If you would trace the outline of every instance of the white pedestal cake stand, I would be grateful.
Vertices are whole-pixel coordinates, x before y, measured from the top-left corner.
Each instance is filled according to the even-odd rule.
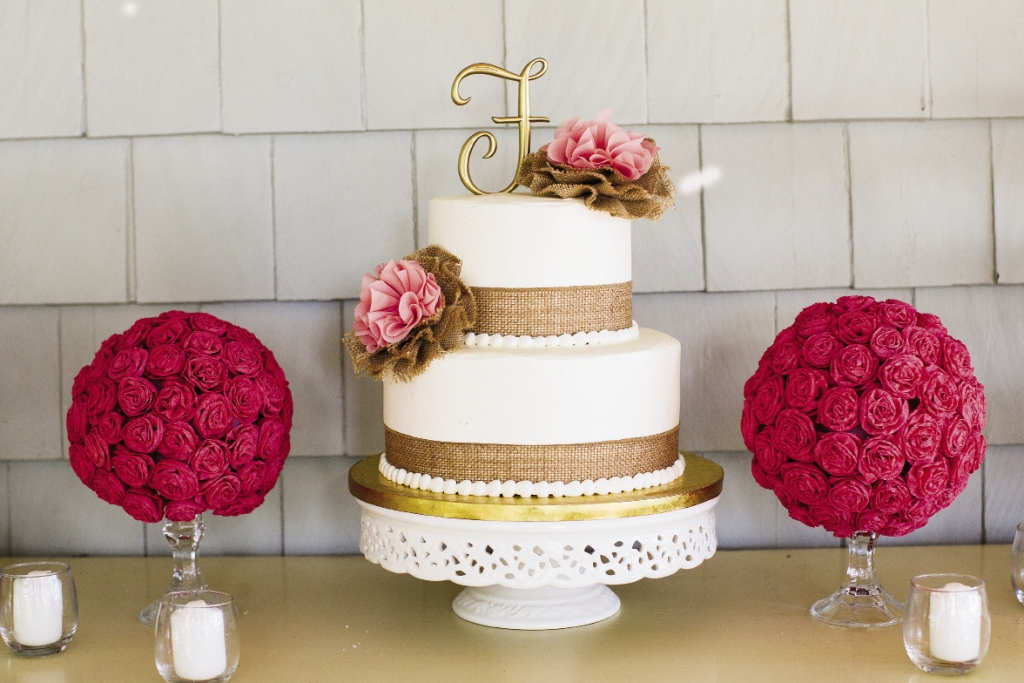
[[[615,615],[621,606],[618,597],[606,586],[662,577],[699,565],[716,551],[714,507],[722,488],[722,468],[710,461],[685,452],[686,468],[683,476],[670,484],[638,492],[601,496],[539,499],[470,497],[431,493],[398,486],[384,479],[378,471],[379,455],[356,464],[350,472],[350,489],[362,507],[360,550],[367,559],[395,573],[406,573],[424,580],[448,580],[467,587],[452,603],[457,616],[477,624],[510,629],[533,630],[565,628],[593,623]]]

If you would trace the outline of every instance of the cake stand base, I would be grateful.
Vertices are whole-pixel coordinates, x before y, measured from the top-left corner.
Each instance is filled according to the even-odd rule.
[[[546,630],[567,628],[591,624],[612,617],[620,610],[620,600],[607,586],[598,584],[579,588],[561,588],[549,586],[530,589],[510,588],[498,585],[465,588],[452,603],[454,614],[467,621],[490,627],[519,630]]]
[[[620,608],[619,598],[606,586],[628,584],[644,578],[660,578],[697,566],[714,554],[717,547],[714,510],[722,489],[723,470],[715,463],[687,453],[684,476],[666,485],[628,493],[569,498],[484,498],[434,493],[396,486],[379,475],[377,457],[359,462],[350,469],[350,490],[362,508],[360,550],[368,560],[394,573],[406,573],[423,580],[452,582],[467,587],[454,601],[453,610],[462,619],[485,626],[524,630],[558,629],[591,624],[613,616]]]

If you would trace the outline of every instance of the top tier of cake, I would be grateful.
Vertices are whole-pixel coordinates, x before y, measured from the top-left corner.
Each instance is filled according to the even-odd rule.
[[[580,201],[511,194],[435,198],[429,202],[429,240],[459,257],[463,263],[461,278],[473,289],[478,305],[477,333],[538,337],[629,329],[632,324],[631,291],[631,222],[589,209]]]

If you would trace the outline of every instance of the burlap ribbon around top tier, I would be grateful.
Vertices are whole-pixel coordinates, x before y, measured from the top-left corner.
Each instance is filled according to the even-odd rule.
[[[458,481],[561,481],[565,482],[629,476],[655,471],[672,466],[678,458],[678,426],[660,434],[619,440],[572,444],[524,445],[442,442],[410,436],[386,428],[385,443],[387,461],[396,468]]]
[[[473,287],[477,315],[474,332],[479,333],[537,337],[629,328],[632,324],[632,311],[631,282],[613,284],[565,287],[527,288],[501,288]]]

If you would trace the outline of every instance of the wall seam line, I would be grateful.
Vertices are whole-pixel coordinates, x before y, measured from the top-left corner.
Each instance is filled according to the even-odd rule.
[[[981,480],[981,501],[980,512],[981,532],[980,541],[982,545],[987,544],[986,511],[986,465],[983,453],[983,458],[979,472]]]
[[[650,98],[649,67],[650,59],[649,55],[648,24],[648,4],[647,0],[643,0],[642,8],[644,52],[644,71],[643,75],[644,81],[644,89],[645,123],[650,123]]]
[[[286,556],[285,527],[285,511],[284,494],[286,482],[286,476],[282,471],[282,475],[279,480],[280,488],[279,494],[280,516],[280,556]]]
[[[793,120],[793,87],[792,66],[793,62],[792,55],[791,8],[790,0],[786,0],[785,7],[786,52],[787,62],[787,95],[786,120],[792,122]]]
[[[706,234],[705,203],[705,199],[704,184],[701,182],[699,199],[700,219],[700,229],[702,253],[702,267],[703,287],[701,291],[709,292],[707,254],[708,254]],[[702,143],[703,131],[703,124],[697,124],[697,143],[698,165],[698,171],[702,177],[704,172]]]
[[[367,118],[366,95],[367,91],[366,86],[366,69],[365,46],[365,26],[366,22],[365,11],[365,4],[364,0],[360,0],[359,7],[359,49],[360,95],[360,108],[361,126],[364,131],[368,129]]]
[[[128,303],[137,303],[138,295],[138,286],[136,216],[135,198],[134,153],[134,138],[128,138],[128,157],[127,162],[128,166],[126,195],[126,298]]]
[[[507,34],[506,8],[506,0],[501,0],[501,20],[502,42],[502,58],[501,67],[508,69],[507,58],[508,37]],[[510,113],[509,88],[507,84],[503,84],[503,92],[506,116]]]
[[[845,123],[843,128],[845,175],[848,221],[848,243],[849,265],[849,288],[856,289],[855,264],[854,239],[853,207],[852,204],[852,178],[850,144],[849,124]]]
[[[994,152],[993,121],[990,118],[988,122],[989,158],[989,169],[990,175],[989,179],[990,199],[990,222],[992,233],[992,261],[993,283],[999,285],[998,254],[998,234],[996,230],[996,208],[995,185]]]
[[[933,95],[931,85],[931,75],[930,71],[931,51],[930,12],[930,0],[922,0],[924,6],[925,32],[925,41],[926,45],[925,60],[923,79],[923,106],[926,119],[933,119]]]
[[[410,147],[411,169],[412,197],[412,213],[414,245],[416,249],[420,249],[419,203],[418,198],[417,147],[417,139],[418,135],[417,131],[410,131]]]
[[[15,554],[13,544],[13,513],[12,490],[11,480],[12,478],[12,471],[11,462],[9,461],[4,463],[7,475],[6,480],[7,526],[6,535],[8,552],[13,556]]]
[[[276,135],[271,135],[269,140],[270,146],[269,152],[270,172],[270,196],[272,247],[273,283],[273,298],[276,302],[279,296],[278,291],[279,284],[277,254],[278,248],[277,234],[276,197],[275,160]]]
[[[224,104],[223,83],[224,79],[223,74],[223,52],[222,29],[223,14],[222,11],[222,0],[217,0],[217,31],[218,53],[218,112],[219,118],[218,127],[220,132],[224,133]]]
[[[79,4],[81,45],[81,66],[80,71],[82,86],[82,99],[81,130],[80,137],[88,137],[88,104],[86,70],[86,39],[85,16],[85,0],[80,0]]]
[[[58,357],[56,367],[58,394],[58,416],[57,425],[58,437],[57,441],[59,445],[60,453],[60,459],[64,460],[64,447],[63,443],[64,431],[61,418],[63,414],[63,409],[62,400],[64,393],[62,384],[63,352],[62,333],[63,315],[64,307],[57,307],[57,353]]]

